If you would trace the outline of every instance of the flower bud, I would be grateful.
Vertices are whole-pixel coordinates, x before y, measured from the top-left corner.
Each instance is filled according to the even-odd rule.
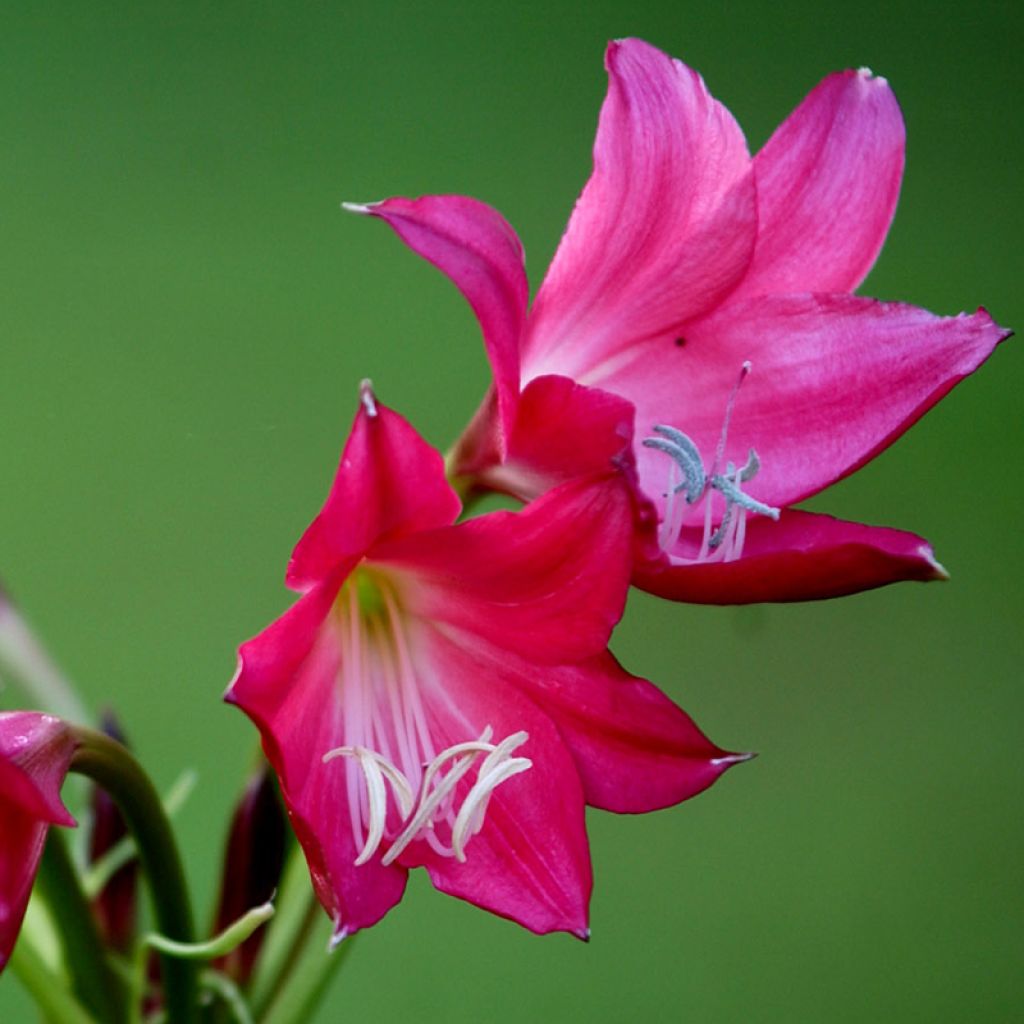
[[[136,931],[138,868],[137,862],[134,858],[117,870],[109,879],[92,903],[93,912],[106,945],[122,953],[127,953],[131,949]],[[93,787],[91,802],[93,820],[89,848],[89,860],[92,865],[119,843],[128,832],[121,813],[108,793],[98,787]],[[118,721],[109,709],[103,715],[101,728],[104,733],[124,746],[128,746]]]
[[[269,900],[279,883],[283,865],[287,825],[270,770],[265,765],[250,780],[234,813],[226,847],[219,907],[213,932],[218,934],[252,908]],[[238,983],[243,985],[250,977],[266,931],[261,927],[233,951],[216,961],[214,965]]]

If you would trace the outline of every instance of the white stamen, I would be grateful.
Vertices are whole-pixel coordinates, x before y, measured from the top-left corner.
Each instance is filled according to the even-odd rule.
[[[482,827],[488,802],[496,787],[511,777],[532,767],[532,761],[526,758],[512,758],[508,756],[512,750],[524,743],[528,737],[524,731],[509,737],[489,754],[481,766],[477,780],[462,804],[452,829],[452,849],[457,861],[465,862],[465,845]]]
[[[385,777],[389,783],[403,819],[411,813],[414,803],[413,793],[406,778],[383,756],[363,747],[340,747],[330,751],[323,756],[322,761],[326,763],[337,757],[352,757],[357,761],[364,774],[369,805],[367,835],[363,848],[355,861],[357,867],[370,859],[379,846],[384,835],[387,813],[386,793],[384,783]]]
[[[378,851],[385,836],[387,815],[387,794],[385,779],[389,784],[404,825],[380,861],[385,866],[392,864],[413,841],[424,838],[437,853],[465,862],[467,842],[482,829],[489,799],[500,784],[533,766],[528,758],[509,756],[529,738],[524,730],[512,734],[497,745],[491,744],[492,729],[488,726],[477,740],[456,744],[446,749],[425,766],[417,796],[413,796],[413,787],[404,773],[380,753],[361,746],[343,746],[327,752],[321,760],[325,763],[340,757],[353,759],[362,771],[365,783],[366,811],[366,833],[362,848],[355,861],[356,866],[366,863]],[[451,843],[447,844],[435,833],[436,825],[444,818],[444,805],[453,796],[458,785],[484,754],[476,778],[451,824]]]

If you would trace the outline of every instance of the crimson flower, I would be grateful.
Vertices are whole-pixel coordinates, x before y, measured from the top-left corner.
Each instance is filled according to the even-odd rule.
[[[594,146],[594,168],[530,312],[521,243],[495,210],[464,196],[430,196],[349,207],[386,220],[406,243],[453,279],[478,315],[494,376],[493,388],[454,452],[453,468],[477,484],[525,497],[624,453],[640,481],[644,550],[633,582],[669,598],[716,603],[830,597],[905,579],[931,580],[946,575],[920,537],[789,509],[872,459],[977,366],[1009,335],[983,310],[946,319],[908,305],[853,296],[879,252],[895,209],[904,163],[904,124],[887,81],[864,69],[831,74],[816,87],[751,160],[740,128],[695,72],[639,39],[610,43],[606,59],[610,80]]]
[[[288,612],[240,649],[239,670],[225,697],[242,708],[259,728],[321,902],[334,921],[337,940],[379,920],[402,897],[409,868],[424,865],[434,886],[542,933],[560,929],[586,936],[591,874],[583,805],[633,813],[671,805],[704,789],[742,755],[728,755],[709,742],[686,715],[650,683],[627,674],[606,649],[609,633],[621,614],[630,571],[631,499],[622,478],[569,481],[516,513],[499,511],[455,526],[461,503],[447,482],[441,456],[366,389],[327,502],[294,550],[286,580],[303,595]]]
[[[20,930],[49,828],[53,825],[75,826],[75,822],[60,800],[60,791],[75,749],[75,742],[66,724],[59,719],[38,712],[2,712],[0,716],[0,868],[0,972],[5,967]]]

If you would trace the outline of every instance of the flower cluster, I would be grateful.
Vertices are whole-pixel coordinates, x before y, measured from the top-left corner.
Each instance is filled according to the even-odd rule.
[[[609,83],[594,150],[594,169],[531,308],[521,243],[501,215],[477,200],[446,194],[346,206],[387,222],[406,244],[451,277],[479,319],[494,382],[446,462],[366,386],[328,501],[293,553],[286,578],[301,598],[283,617],[241,648],[239,672],[226,695],[255,721],[337,939],[373,923],[401,898],[409,868],[424,866],[435,886],[541,932],[559,929],[586,936],[590,877],[583,805],[636,813],[676,803],[702,790],[743,757],[717,749],[653,684],[629,675],[606,650],[630,582],[669,599],[720,604],[833,597],[897,581],[944,578],[928,544],[914,534],[841,521],[790,507],[866,463],[984,360],[1007,334],[984,311],[952,318],[853,295],[878,254],[894,211],[903,167],[903,122],[889,85],[864,69],[826,77],[752,159],[739,127],[693,71],[640,40],[623,40],[607,49]],[[515,496],[525,507],[457,522],[467,499],[491,490]]]
[[[90,776],[110,797],[92,795],[92,886],[81,885],[60,841],[50,846],[72,1002],[61,1004],[42,963],[28,970],[50,1017],[122,1021],[131,1005],[191,1023],[202,999],[224,998],[235,1019],[246,1019],[250,983],[289,846],[282,801],[337,942],[379,920],[402,899],[410,869],[423,867],[434,886],[540,933],[563,931],[587,938],[592,877],[584,809],[637,813],[673,806],[703,791],[748,755],[719,748],[655,684],[631,674],[608,649],[631,585],[671,600],[722,604],[831,598],[899,581],[945,578],[927,542],[912,533],[837,520],[794,507],[875,457],[1009,336],[984,310],[952,317],[854,295],[881,248],[896,205],[904,158],[903,118],[887,82],[862,69],[827,76],[751,158],[739,127],[694,71],[638,39],[607,48],[609,84],[594,145],[594,168],[532,305],[519,238],[498,212],[474,199],[446,194],[347,206],[380,221],[455,282],[479,320],[494,380],[461,437],[444,458],[364,382],[339,467],[322,508],[295,547],[285,576],[295,604],[239,650],[238,671],[225,696],[256,724],[273,779],[262,761],[234,814],[213,941],[197,943],[172,831],[150,783],[121,742],[38,712],[0,713],[0,971],[14,949],[51,825],[75,825],[59,794],[69,769]],[[158,934],[139,937],[135,902],[136,866],[148,882]],[[522,507],[470,517],[473,501],[490,491],[513,497]],[[5,628],[28,651],[28,636],[0,599],[0,655]],[[285,938],[275,954],[283,985],[294,960]]]

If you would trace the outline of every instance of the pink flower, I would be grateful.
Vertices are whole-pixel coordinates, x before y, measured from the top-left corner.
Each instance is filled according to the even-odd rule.
[[[74,826],[75,822],[61,802],[60,791],[76,746],[67,726],[61,720],[37,712],[2,712],[0,716],[0,972],[6,964],[19,933],[50,825]]]
[[[725,754],[706,739],[686,715],[648,682],[625,673],[605,648],[622,610],[630,569],[631,500],[622,479],[570,481],[517,513],[497,512],[454,526],[461,505],[445,478],[442,459],[399,417],[366,391],[326,504],[294,550],[286,579],[303,595],[288,612],[240,649],[239,671],[226,696],[256,723],[308,861],[318,897],[335,922],[337,939],[374,923],[402,898],[409,867],[425,866],[435,887],[541,932],[564,929],[585,936],[591,875],[583,805],[633,813],[671,805],[704,789],[741,756]]]
[[[495,377],[491,391],[454,453],[454,468],[475,484],[529,497],[624,450],[647,504],[639,525],[647,547],[633,582],[670,598],[717,603],[829,597],[901,580],[944,577],[925,540],[910,534],[789,509],[877,456],[1009,335],[983,311],[945,319],[914,307],[853,296],[881,249],[897,200],[904,162],[904,127],[888,82],[864,70],[831,74],[814,89],[752,160],[737,123],[690,69],[640,40],[626,39],[608,47],[609,86],[594,146],[594,168],[530,312],[520,242],[494,209],[458,195],[391,200],[352,208],[386,220],[407,244],[450,276],[477,312]]]

